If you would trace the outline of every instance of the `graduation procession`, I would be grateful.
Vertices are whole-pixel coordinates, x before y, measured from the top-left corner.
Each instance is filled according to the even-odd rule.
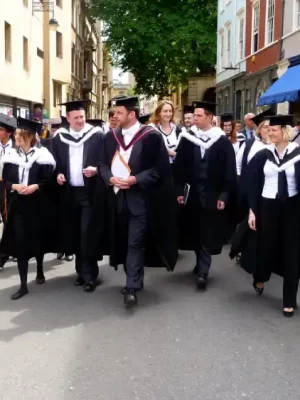
[[[12,300],[17,300],[28,294],[27,280],[29,260],[34,257],[36,261],[36,284],[43,284],[46,280],[43,265],[44,255],[56,253],[58,261],[65,256],[67,261],[75,261],[75,286],[82,287],[85,292],[94,292],[100,284],[98,262],[108,255],[110,267],[124,269],[124,286],[121,291],[126,307],[138,305],[138,293],[144,290],[145,267],[163,268],[172,273],[182,250],[195,252],[195,262],[187,268],[192,269],[199,291],[209,289],[211,267],[214,256],[221,254],[224,246],[231,244],[230,255],[251,276],[254,292],[261,296],[273,272],[283,278],[282,310],[285,317],[292,317],[296,309],[300,262],[300,233],[299,195],[300,173],[297,166],[300,160],[300,149],[293,130],[294,120],[293,115],[275,115],[271,108],[251,117],[251,132],[248,139],[245,131],[236,132],[233,115],[226,113],[219,116],[219,126],[213,126],[216,109],[216,103],[198,101],[184,108],[184,127],[175,123],[175,110],[172,101],[162,100],[151,115],[140,115],[139,97],[122,96],[116,100],[113,110],[115,125],[104,133],[102,120],[86,120],[86,100],[77,100],[60,104],[66,110],[59,126],[55,125],[50,136],[43,139],[41,124],[31,120],[0,115],[1,149],[1,212],[4,225],[0,246],[2,270],[11,257],[16,261],[20,279],[20,288],[10,296]]]

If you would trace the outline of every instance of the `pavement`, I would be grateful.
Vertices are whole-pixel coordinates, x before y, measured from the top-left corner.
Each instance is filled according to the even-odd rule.
[[[0,396],[1,400],[162,400],[224,400],[229,399],[300,400],[300,311],[291,319],[284,318],[281,311],[282,281],[274,275],[261,298],[253,291],[251,278],[227,257],[228,247],[221,256],[214,257],[209,288],[206,292],[197,291],[192,271],[194,264],[193,253],[182,253],[174,274],[160,269],[146,269],[145,291],[139,294],[139,306],[134,310],[125,310],[120,290],[124,282],[123,270],[116,272],[107,265],[107,260],[103,260],[101,267],[103,282],[94,293],[84,293],[81,288],[74,287],[74,263],[58,261],[54,255],[46,256],[45,267],[47,283],[40,286],[35,284],[35,262],[31,262],[29,278],[29,295],[18,301],[11,301],[10,296],[17,288],[19,283],[16,265],[10,262],[0,273]]]

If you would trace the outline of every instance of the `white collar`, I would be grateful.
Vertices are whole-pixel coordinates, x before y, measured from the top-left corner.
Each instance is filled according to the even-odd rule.
[[[201,131],[202,133],[197,137],[187,132],[183,132],[179,134],[177,148],[182,138],[184,138],[205,150],[209,149],[211,146],[219,140],[221,136],[226,136],[224,132],[218,127],[212,127],[211,129],[205,132]],[[194,129],[191,129],[193,133],[195,133],[195,127],[191,127],[194,128]]]
[[[9,139],[7,143],[4,145],[0,142],[0,143],[2,147],[3,148],[12,147],[13,145],[12,139]]]
[[[24,160],[24,153],[19,152],[15,149],[12,149],[12,151],[4,155],[1,160],[1,164],[4,165],[5,163],[17,165],[27,170],[31,168],[34,162],[41,165],[51,165],[54,169],[56,165],[55,161],[52,155],[47,148],[43,147],[39,148],[35,147],[30,150],[33,151],[32,156],[28,160]]]
[[[226,135],[225,132],[218,127],[212,127],[208,130],[206,131],[204,131],[196,127],[196,125],[194,125],[189,129],[199,138],[206,138],[211,139],[216,136]]]
[[[61,128],[56,132],[55,137],[57,133],[58,135],[59,133],[60,140],[64,143],[70,146],[75,147],[79,147],[83,145],[93,134],[101,132],[101,128],[97,127],[93,127],[92,125],[88,124],[87,123],[82,131],[81,130],[83,136],[86,132],[87,133],[80,141],[76,142],[75,142],[71,140],[66,136],[65,135],[69,134],[70,136],[70,132],[64,128]]]
[[[122,133],[123,137],[125,135],[132,136],[136,133],[137,133],[141,126],[141,124],[137,121],[134,125],[129,128],[126,129],[122,129]]]

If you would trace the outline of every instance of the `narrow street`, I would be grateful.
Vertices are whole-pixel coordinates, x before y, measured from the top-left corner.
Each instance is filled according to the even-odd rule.
[[[300,315],[290,319],[283,318],[281,311],[281,280],[274,276],[268,285],[263,297],[259,298],[254,292],[251,279],[227,258],[227,247],[223,255],[214,258],[209,289],[203,293],[195,288],[192,270],[194,261],[191,253],[182,253],[174,274],[158,269],[146,269],[145,291],[139,295],[139,306],[133,311],[125,310],[120,290],[124,281],[123,271],[114,272],[107,264],[107,259],[102,264],[103,284],[92,294],[83,293],[82,288],[74,288],[74,263],[60,262],[52,255],[47,257],[45,264],[47,283],[41,286],[35,284],[35,263],[31,262],[29,295],[18,301],[10,301],[10,294],[16,289],[19,282],[16,266],[10,262],[0,273],[0,347],[1,361],[0,378],[1,398],[7,400],[74,400],[78,399],[89,400],[216,400],[235,399],[298,400],[300,391],[300,349],[299,345]]]

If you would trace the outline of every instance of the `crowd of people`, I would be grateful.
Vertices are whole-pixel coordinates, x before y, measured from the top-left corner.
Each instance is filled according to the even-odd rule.
[[[66,116],[46,134],[41,123],[17,117],[17,119],[0,114],[1,170],[0,193],[1,211],[4,227],[0,244],[1,266],[12,256],[17,262],[21,284],[19,290],[10,297],[15,301],[28,293],[27,283],[28,261],[34,256],[37,261],[36,283],[44,283],[43,258],[46,253],[57,253],[57,257],[71,261],[75,254],[76,286],[83,286],[84,292],[93,292],[99,283],[98,261],[108,254],[111,267],[123,266],[127,282],[122,290],[125,306],[137,305],[137,294],[144,288],[144,266],[163,267],[172,272],[177,262],[178,250],[194,251],[196,260],[193,269],[199,289],[207,289],[213,255],[220,254],[224,245],[231,242],[230,254],[253,278],[253,288],[258,295],[262,295],[273,271],[283,277],[283,315],[292,317],[297,306],[300,259],[300,173],[299,123],[294,126],[293,115],[275,115],[270,108],[257,115],[247,114],[244,119],[244,126],[229,113],[216,117],[216,104],[200,101],[184,107],[182,124],[175,124],[175,111],[172,102],[163,99],[152,115],[140,115],[138,97],[123,97],[117,99],[107,123],[101,120],[85,120],[86,101],[73,101],[62,104],[66,109]]]

